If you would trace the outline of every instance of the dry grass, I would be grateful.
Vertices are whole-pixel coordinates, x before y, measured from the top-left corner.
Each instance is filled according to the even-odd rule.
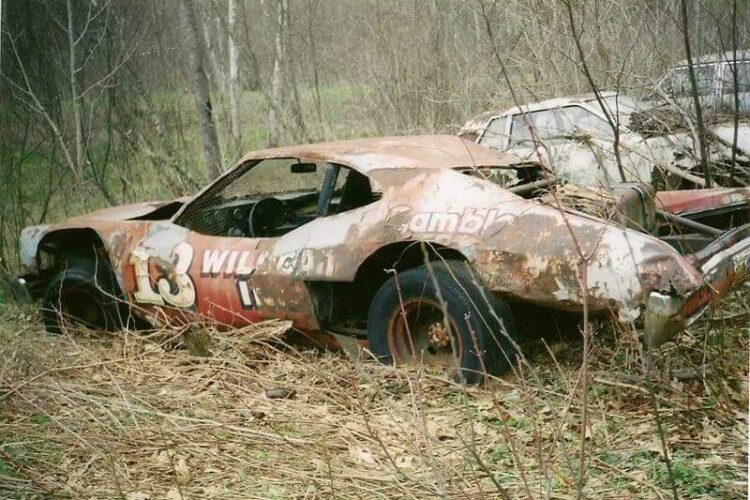
[[[367,361],[353,363],[340,354],[285,346],[277,340],[284,325],[272,323],[232,332],[210,332],[209,356],[191,355],[180,332],[161,331],[150,335],[127,333],[110,336],[81,333],[52,337],[44,335],[35,314],[25,309],[5,308],[0,321],[0,496],[14,498],[44,497],[153,499],[162,498],[407,498],[446,497],[495,498],[505,493],[514,498],[575,498],[580,428],[577,383],[581,345],[576,337],[551,336],[526,342],[529,364],[520,373],[481,387],[464,388],[425,372],[396,370]],[[670,452],[673,475],[681,498],[745,498],[747,486],[747,294],[737,293],[720,314],[735,319],[705,321],[656,353],[651,380]],[[600,324],[593,343],[585,494],[592,498],[671,498],[672,494],[636,342],[631,335]]]
[[[554,207],[562,206],[583,212],[605,220],[611,220],[614,211],[617,207],[617,198],[608,190],[583,187],[573,184],[565,184],[558,186],[553,186],[554,194],[551,192],[546,193],[539,198],[542,202]]]

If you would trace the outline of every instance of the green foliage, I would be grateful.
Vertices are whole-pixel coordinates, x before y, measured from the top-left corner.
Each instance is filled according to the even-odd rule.
[[[671,468],[672,475],[677,486],[686,498],[727,498],[725,485],[729,482],[738,480],[734,472],[723,466],[711,467],[704,465],[705,461],[698,457],[682,453],[677,453],[672,457]],[[654,478],[665,487],[669,487],[669,477],[665,467],[655,467],[654,472]]]

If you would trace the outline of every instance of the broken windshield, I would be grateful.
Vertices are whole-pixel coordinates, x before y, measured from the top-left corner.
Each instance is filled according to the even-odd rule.
[[[636,100],[630,97],[622,95],[611,95],[609,96],[602,96],[601,100],[612,118],[619,115],[619,125],[629,127],[632,113],[645,108],[636,101]],[[586,102],[598,110],[602,109],[597,101],[594,97]]]

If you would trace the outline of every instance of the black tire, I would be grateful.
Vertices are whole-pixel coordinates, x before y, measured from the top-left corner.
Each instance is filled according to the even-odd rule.
[[[518,353],[515,342],[516,328],[513,316],[507,305],[484,291],[466,263],[455,261],[431,264],[431,271],[425,266],[410,269],[391,278],[378,290],[370,306],[368,316],[368,338],[370,350],[382,363],[390,364],[429,359],[439,365],[449,355],[453,367],[447,371],[458,381],[463,380],[469,383],[482,383],[485,374],[497,375],[509,370],[515,362]],[[444,344],[447,335],[449,344],[446,348]],[[404,336],[410,345],[405,345]],[[424,330],[427,323],[426,340]]]
[[[48,333],[59,334],[63,322],[70,325],[110,331],[122,328],[122,312],[114,293],[114,277],[109,267],[105,264],[97,264],[83,260],[67,262],[71,266],[60,271],[49,281],[42,298],[42,318]]]

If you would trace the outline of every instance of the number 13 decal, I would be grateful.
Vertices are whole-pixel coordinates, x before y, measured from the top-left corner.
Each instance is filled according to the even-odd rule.
[[[187,273],[193,258],[193,249],[190,244],[183,242],[176,245],[170,253],[170,258],[174,263],[174,267],[168,275],[160,277],[156,282],[157,290],[153,289],[149,272],[148,260],[150,257],[143,248],[139,247],[132,252],[130,258],[130,263],[134,266],[136,286],[134,297],[136,302],[158,305],[168,304],[174,307],[183,308],[191,307],[195,304],[196,294],[194,283]]]

